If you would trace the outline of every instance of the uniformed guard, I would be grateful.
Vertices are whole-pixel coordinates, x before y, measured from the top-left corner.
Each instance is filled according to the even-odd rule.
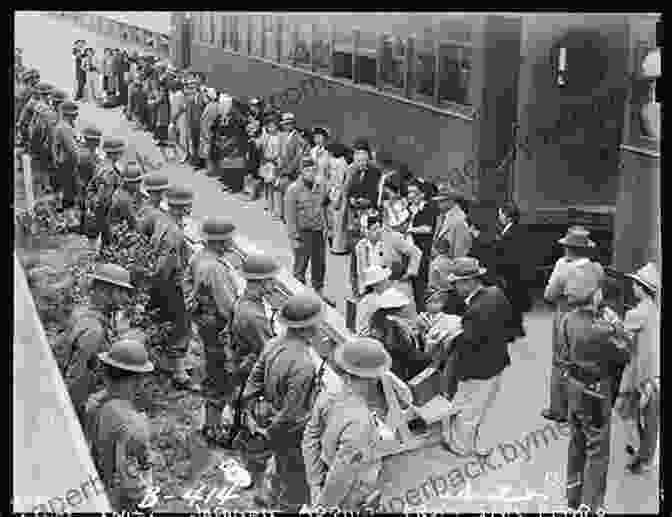
[[[121,174],[123,167],[119,161],[123,155],[126,147],[125,142],[118,138],[107,138],[103,145],[103,151],[106,155],[104,161],[95,172],[93,177],[89,182],[86,189],[86,206],[87,236],[94,241],[100,236],[101,240],[101,245],[106,246],[109,242],[110,237],[107,225],[108,217],[107,217],[113,193],[121,183]]]
[[[268,439],[269,446],[273,453],[275,470],[270,480],[270,493],[265,494],[263,489],[254,497],[255,504],[265,508],[277,508],[287,511],[296,511],[309,501],[310,495],[306,480],[306,474],[301,445],[304,428],[309,418],[314,399],[314,395],[319,385],[318,370],[311,356],[310,349],[320,337],[319,327],[323,319],[324,311],[322,300],[314,293],[308,291],[292,295],[280,311],[278,322],[286,328],[286,334],[270,341],[254,366],[247,381],[243,396],[244,401],[264,399],[271,412],[267,415],[257,415],[257,422]]]
[[[46,138],[47,156],[49,169],[55,169],[56,167],[54,149],[54,139],[56,126],[61,119],[61,105],[67,100],[67,94],[62,90],[54,89],[50,97],[52,109],[46,112],[45,116]]]
[[[110,228],[114,231],[114,227],[123,221],[126,221],[131,229],[137,229],[137,217],[143,200],[140,188],[143,178],[142,170],[137,162],[128,162],[125,167],[122,176],[122,182],[120,186],[113,194],[108,215]]]
[[[341,344],[334,350],[332,367],[340,376],[343,382],[342,391],[324,390],[319,395],[306,428],[302,446],[313,508],[337,508],[341,511],[359,511],[376,508],[380,493],[376,488],[382,467],[382,458],[374,456],[376,443],[383,438],[393,436],[393,431],[384,424],[387,407],[383,385],[384,378],[389,375],[392,359],[380,342],[372,338],[360,337]],[[394,394],[407,406],[413,398],[405,384],[394,388]]]
[[[555,305],[555,309],[552,340],[553,362],[550,385],[550,406],[542,411],[542,416],[547,419],[565,423],[567,416],[567,397],[566,384],[559,368],[556,363],[559,351],[559,345],[561,338],[559,331],[559,321],[567,310],[567,301],[564,295],[564,290],[568,276],[572,270],[577,268],[589,270],[598,276],[601,281],[604,276],[604,271],[599,263],[591,261],[588,257],[589,251],[597,245],[589,238],[589,231],[579,226],[575,226],[568,229],[567,235],[557,242],[563,246],[565,253],[556,263],[545,290],[544,297],[547,302]]]
[[[601,278],[588,268],[573,268],[568,275],[564,290],[569,310],[558,323],[561,340],[558,362],[561,366],[567,383],[568,405],[568,416],[571,432],[568,454],[567,497],[569,507],[576,511],[582,505],[587,505],[591,513],[603,510],[609,461],[610,431],[613,383],[612,372],[625,364],[628,359],[628,352],[616,327],[602,317],[598,308],[602,300]]]
[[[190,266],[191,287],[188,296],[187,307],[198,328],[198,332],[204,346],[207,379],[205,384],[206,408],[205,422],[202,432],[208,441],[219,443],[228,443],[228,436],[224,435],[221,423],[223,409],[233,401],[234,373],[230,370],[233,357],[232,344],[223,334],[231,323],[236,301],[242,293],[240,287],[236,268],[227,255],[232,246],[232,237],[236,227],[228,221],[217,218],[208,218],[203,222],[202,231],[206,246],[194,256]]]
[[[168,213],[163,209],[162,204],[165,198],[165,194],[170,185],[168,179],[165,175],[158,173],[153,173],[144,177],[144,189],[148,195],[145,198],[138,214],[139,231],[151,237],[154,233],[156,227],[157,219],[168,220]]]
[[[145,493],[152,487],[152,473],[150,453],[150,427],[146,416],[137,410],[134,401],[144,382],[146,375],[155,369],[141,340],[125,338],[115,342],[109,351],[99,353],[97,357],[103,366],[106,383],[106,388],[91,396],[87,403],[85,431],[90,444],[93,458],[105,487],[114,511],[137,511]]]
[[[158,257],[150,294],[150,308],[159,308],[159,316],[161,321],[173,322],[173,329],[168,339],[165,369],[172,374],[173,385],[178,388],[196,388],[187,373],[186,358],[189,342],[190,328],[185,304],[183,283],[185,271],[189,263],[191,252],[184,235],[184,217],[190,213],[193,200],[193,191],[180,187],[172,187],[166,195],[170,216],[165,224],[157,227],[152,237],[152,247]]]
[[[40,82],[35,86],[36,97],[30,108],[30,118],[27,122],[28,147],[32,156],[42,161],[43,155],[42,139],[44,135],[42,123],[42,113],[49,109],[49,98],[54,86],[44,82]]]
[[[64,350],[65,362],[62,368],[64,378],[74,407],[80,418],[86,400],[95,390],[100,379],[97,369],[96,353],[107,350],[116,332],[116,312],[126,301],[133,287],[130,282],[130,273],[116,264],[100,264],[91,277],[90,304],[75,311],[65,331],[60,339]]]
[[[54,131],[54,152],[56,168],[54,182],[58,193],[62,200],[62,207],[66,212],[66,223],[70,229],[78,225],[80,221],[76,214],[76,199],[78,188],[77,172],[79,155],[79,146],[75,130],[75,121],[78,115],[78,107],[74,102],[66,101],[61,107],[61,119],[57,124]]]
[[[24,80],[26,87],[21,98],[19,99],[17,107],[17,128],[23,144],[27,145],[29,142],[29,137],[28,128],[34,114],[34,108],[39,99],[39,94],[36,88],[40,80],[40,75],[37,70],[31,69],[24,74]]]

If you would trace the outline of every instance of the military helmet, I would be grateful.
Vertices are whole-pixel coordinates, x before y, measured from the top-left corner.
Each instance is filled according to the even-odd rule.
[[[61,104],[60,108],[62,115],[74,117],[78,115],[79,108],[77,104],[71,101],[66,100]]]
[[[338,346],[334,351],[334,362],[342,369],[346,372],[357,377],[366,378],[380,378],[390,369],[392,362],[391,357],[381,342],[375,339],[368,337],[358,337],[346,341]]]
[[[100,142],[102,138],[102,131],[96,127],[91,125],[86,127],[82,131],[82,136],[85,140],[92,141]]]
[[[308,291],[299,293],[290,297],[282,308],[278,317],[278,322],[289,328],[301,328],[311,326],[319,323],[322,319],[324,310],[322,301],[317,294]]]
[[[169,206],[189,206],[193,204],[194,194],[190,189],[184,187],[174,186],[167,191],[166,196],[166,200]]]
[[[208,241],[216,241],[229,240],[236,228],[235,225],[228,220],[220,217],[209,217],[203,223],[201,231],[204,237]]]
[[[148,373],[154,371],[154,366],[150,359],[144,344],[141,340],[134,337],[127,337],[119,340],[112,344],[111,349],[106,352],[99,353],[98,357],[103,363],[117,368],[123,370],[138,373]]]
[[[50,95],[54,88],[53,86],[49,84],[44,82],[39,82],[35,87],[36,92],[41,95]]]
[[[107,138],[103,144],[102,148],[104,152],[109,153],[120,153],[125,151],[126,145],[123,139],[119,138]]]
[[[142,170],[139,165],[135,160],[127,162],[122,174],[122,181],[125,183],[138,183],[142,181],[143,177]]]
[[[149,192],[154,191],[163,191],[168,190],[170,186],[168,178],[164,175],[158,173],[154,173],[145,177],[144,182],[145,189]]]
[[[250,280],[261,280],[274,278],[279,269],[278,263],[271,257],[260,254],[249,254],[243,263],[242,268],[242,273],[245,279]]]
[[[51,94],[51,96],[52,102],[57,103],[61,102],[60,103],[64,102],[67,98],[68,97],[66,93],[62,90],[58,89],[54,89]]]

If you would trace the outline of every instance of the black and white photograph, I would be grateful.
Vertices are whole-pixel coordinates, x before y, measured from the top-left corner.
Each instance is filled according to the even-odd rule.
[[[14,47],[13,297],[12,512],[48,514],[369,514],[665,514],[661,468],[662,205],[661,201],[662,13],[561,10],[408,11],[327,9],[260,11],[59,11],[14,9],[9,15]]]

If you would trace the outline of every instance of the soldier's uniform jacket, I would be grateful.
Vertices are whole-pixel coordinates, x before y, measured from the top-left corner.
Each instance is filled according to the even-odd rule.
[[[246,380],[252,368],[265,346],[274,336],[273,330],[271,326],[271,318],[265,307],[263,299],[254,297],[245,292],[236,305],[232,322],[232,341],[235,348],[235,367],[233,371],[239,372],[239,377],[242,382]]]
[[[318,397],[304,432],[302,447],[308,483],[311,494],[311,502],[313,506],[338,507],[339,509],[357,511],[368,496],[375,489],[382,466],[382,459],[374,457],[375,446],[380,437],[378,425],[374,416],[363,400],[346,387],[341,391],[323,391]]]
[[[298,131],[295,129],[288,133],[284,133],[281,157],[280,175],[288,177],[293,180],[298,176],[301,160],[307,146],[306,142]]]
[[[156,233],[157,228],[161,227],[159,220],[165,221],[163,225],[165,226],[170,217],[169,214],[160,207],[154,206],[148,198],[143,200],[136,216],[138,227],[138,231],[150,237]]]
[[[28,129],[33,117],[35,108],[39,101],[33,96],[32,88],[28,88],[26,94],[26,98],[25,102],[22,107],[18,122],[20,130],[23,136],[28,137]]]
[[[34,142],[40,144],[43,142],[45,134],[45,120],[47,112],[54,109],[48,104],[49,103],[40,98],[34,106],[32,118],[29,123],[29,135]]]
[[[203,249],[196,254],[191,261],[188,281],[191,285],[187,297],[187,307],[198,325],[217,325],[222,327],[231,321],[235,303],[241,293],[235,277],[237,273],[233,264],[225,257],[221,257],[209,249]]]
[[[96,171],[102,166],[104,159],[98,152],[92,151],[88,148],[84,146],[79,146],[78,151],[78,174],[82,185],[87,186],[89,182],[93,177]]]
[[[116,511],[125,510],[136,510],[143,497],[146,490],[152,486],[152,475],[150,451],[150,427],[146,416],[138,412],[130,401],[114,396],[105,389],[91,396],[86,405],[85,432],[90,443],[92,455],[113,507]]]
[[[19,89],[15,91],[15,123],[19,123],[23,114],[23,110],[26,105],[31,98],[32,94],[32,87],[25,85]]]
[[[314,397],[317,371],[306,343],[301,339],[291,336],[283,336],[272,340],[268,343],[254,366],[247,381],[243,395],[244,399],[262,396],[271,407],[270,423],[267,428],[269,435],[276,436],[301,429],[309,419]]]
[[[115,336],[113,317],[104,313],[101,309],[92,306],[76,310],[73,314],[66,330],[59,341],[64,359],[63,374],[73,405],[79,413],[89,397],[95,390],[102,380],[99,370],[97,354],[107,350]]]
[[[170,280],[180,285],[183,284],[185,272],[191,259],[191,250],[186,240],[183,228],[174,220],[170,219],[163,225],[156,230],[151,239],[151,245],[153,250],[157,255],[157,268],[156,275],[166,280]]]
[[[86,188],[86,218],[90,225],[95,226],[97,222],[97,217],[102,216],[108,212],[113,193],[121,184],[121,172],[117,169],[116,165],[106,161],[100,165],[89,182]]]
[[[68,163],[74,165],[78,163],[79,159],[79,151],[80,147],[75,128],[64,120],[59,120],[56,124],[53,131],[53,146],[54,160],[57,165],[62,165]]]
[[[110,225],[115,225],[127,220],[130,228],[137,229],[137,218],[142,200],[141,194],[133,195],[124,188],[120,188],[115,191],[112,197],[110,208],[108,216]]]

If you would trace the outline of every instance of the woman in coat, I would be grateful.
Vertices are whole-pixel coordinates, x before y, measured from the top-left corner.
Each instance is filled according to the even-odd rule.
[[[347,211],[348,205],[344,195],[344,189],[348,179],[349,165],[351,161],[351,154],[345,145],[338,143],[333,143],[326,146],[329,157],[329,161],[327,181],[327,191],[331,201],[327,208],[328,228],[328,240],[331,253],[336,254],[345,254],[349,253],[348,244]]]

